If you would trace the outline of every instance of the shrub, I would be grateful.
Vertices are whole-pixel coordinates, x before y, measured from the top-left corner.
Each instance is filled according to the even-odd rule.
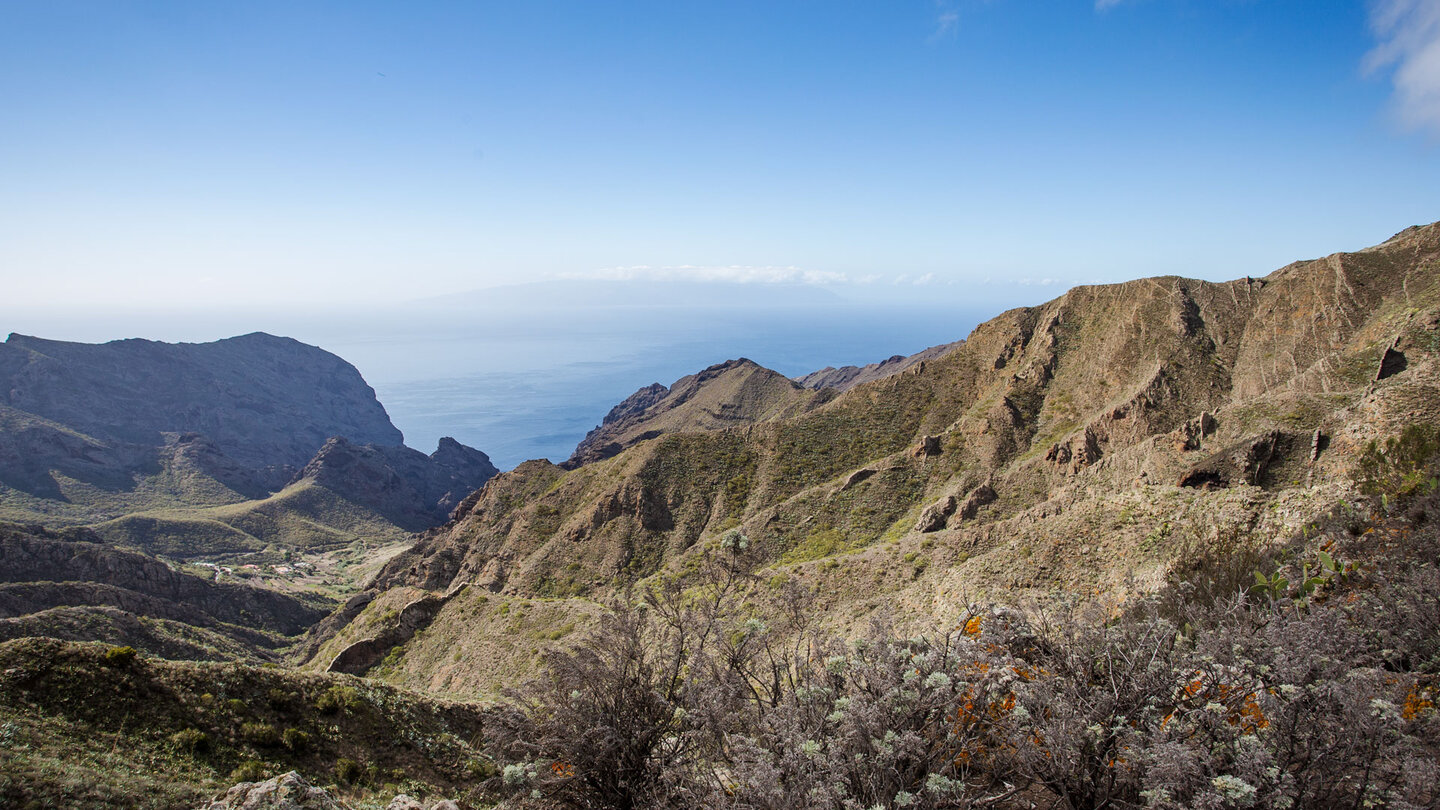
[[[364,770],[360,764],[354,760],[347,758],[339,758],[336,763],[334,770],[337,780],[341,783],[347,785],[355,784],[363,775]]]
[[[231,772],[230,777],[231,782],[255,782],[265,780],[268,776],[268,771],[264,763],[258,760],[250,759],[243,762]]]
[[[274,747],[281,745],[281,735],[273,725],[260,722],[248,722],[241,725],[241,736],[246,740],[258,746]]]
[[[323,713],[332,714],[343,711],[352,712],[360,708],[362,702],[355,687],[333,685],[316,699],[316,708]]]
[[[302,730],[294,728],[288,728],[283,732],[282,741],[285,747],[291,751],[298,754],[308,750],[310,742],[310,735],[306,732]]]
[[[1406,426],[1400,433],[1381,442],[1371,441],[1357,463],[1356,482],[1362,492],[1385,500],[1402,501],[1416,495],[1435,490],[1438,485],[1434,461],[1440,454],[1440,427],[1419,423]]]
[[[138,655],[136,649],[130,646],[112,646],[104,653],[103,660],[106,666],[115,667],[124,667],[130,665]]]
[[[211,747],[211,741],[207,734],[198,729],[189,728],[173,733],[169,739],[176,748],[187,753],[203,753],[209,751]]]

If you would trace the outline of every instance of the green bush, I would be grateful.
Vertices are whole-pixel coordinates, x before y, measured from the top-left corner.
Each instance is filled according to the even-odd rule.
[[[249,722],[241,725],[241,736],[246,740],[258,746],[273,747],[281,745],[281,736],[276,728],[272,724],[257,722]]]
[[[343,784],[349,785],[353,784],[359,780],[363,773],[363,769],[361,765],[354,760],[347,758],[339,758],[335,765],[335,777]]]
[[[288,728],[283,732],[282,740],[285,747],[295,753],[302,753],[308,749],[310,742],[310,738],[309,734],[302,730],[294,728]]]
[[[333,685],[316,700],[316,708],[322,712],[332,714],[343,711],[352,712],[361,707],[361,701],[356,688],[338,685]]]
[[[263,762],[251,759],[243,762],[230,774],[230,781],[235,782],[251,782],[262,781],[267,778],[268,772]]]
[[[209,751],[211,747],[211,742],[208,735],[198,729],[188,728],[170,735],[170,742],[179,750],[190,753],[203,753]]]
[[[107,666],[116,667],[122,667],[130,665],[138,655],[136,649],[130,646],[115,646],[108,649],[104,655],[103,661]]]
[[[1390,437],[1383,442],[1371,441],[1359,460],[1355,477],[1360,490],[1368,495],[1378,496],[1385,500],[1401,500],[1436,489],[1437,477],[1433,462],[1440,453],[1440,427],[1418,423],[1406,426],[1399,435]]]
[[[499,775],[500,770],[494,762],[486,758],[477,758],[467,762],[465,769],[469,778],[475,781],[484,781]]]

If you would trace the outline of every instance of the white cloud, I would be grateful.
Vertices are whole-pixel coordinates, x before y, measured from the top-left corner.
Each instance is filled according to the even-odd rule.
[[[839,272],[808,270],[791,266],[706,266],[684,265],[658,267],[642,265],[604,268],[592,271],[559,273],[557,277],[563,279],[586,280],[671,282],[713,282],[771,284],[791,283],[818,284],[841,284],[849,282],[848,275]]]
[[[959,21],[959,13],[952,9],[942,9],[937,16],[935,29],[931,36],[932,41],[946,36],[952,33],[957,29]]]
[[[1369,24],[1379,43],[1366,57],[1365,66],[1368,72],[1390,70],[1395,92],[1395,100],[1402,123],[1408,128],[1429,131],[1432,135],[1440,136],[1440,3],[1435,0],[1372,0]]]

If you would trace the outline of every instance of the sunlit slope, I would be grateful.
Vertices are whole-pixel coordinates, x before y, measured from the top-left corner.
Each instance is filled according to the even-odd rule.
[[[741,528],[770,562],[769,576],[797,576],[820,587],[834,622],[851,621],[884,602],[919,620],[966,596],[1022,591],[1123,592],[1157,580],[1184,546],[1230,532],[1280,538],[1345,498],[1355,457],[1370,439],[1416,421],[1440,423],[1436,354],[1440,347],[1440,226],[1410,229],[1377,248],[1287,266],[1265,278],[1215,283],[1168,277],[1074,289],[1046,305],[1009,311],[978,327],[957,349],[792,416],[716,430],[667,433],[571,471],[537,460],[498,477],[461,506],[453,523],[430,532],[381,572],[376,590],[404,586],[442,593],[466,585],[511,597],[598,597],[627,582],[686,569],[688,559],[727,528]]]

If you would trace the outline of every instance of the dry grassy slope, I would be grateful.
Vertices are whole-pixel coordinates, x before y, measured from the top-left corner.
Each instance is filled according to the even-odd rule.
[[[1075,289],[1040,307],[1011,310],[977,328],[957,350],[886,379],[855,387],[830,403],[788,419],[713,432],[668,434],[571,472],[537,461],[495,479],[461,506],[453,523],[429,533],[380,573],[377,589],[407,585],[441,591],[463,582],[510,597],[551,598],[604,594],[614,583],[677,569],[726,528],[741,525],[781,573],[820,585],[830,620],[842,624],[889,603],[919,621],[940,620],[959,598],[1030,590],[1120,593],[1155,582],[1185,542],[1237,531],[1278,540],[1344,498],[1350,462],[1368,439],[1416,420],[1440,423],[1440,287],[1440,224],[1408,230],[1374,249],[1291,265],[1267,277],[1218,284],[1170,277]],[[1377,382],[1374,376],[1388,347],[1405,353],[1406,370]],[[932,504],[942,517],[937,531],[916,532],[916,522]],[[427,632],[463,640],[465,632],[443,629],[443,611]],[[1310,463],[1314,430],[1323,433],[1321,457]],[[1216,483],[1213,489],[1176,486],[1186,478]]]
[[[108,646],[37,639],[0,642],[0,803],[0,807],[195,808],[240,779],[231,772],[248,761],[252,779],[298,770],[315,785],[337,782],[337,765],[343,757],[361,766],[360,784],[333,790],[348,801],[384,807],[397,792],[444,795],[475,803],[478,796],[469,789],[486,775],[478,744],[483,718],[477,707],[450,703],[349,676],[293,672],[285,669],[108,656]]]

